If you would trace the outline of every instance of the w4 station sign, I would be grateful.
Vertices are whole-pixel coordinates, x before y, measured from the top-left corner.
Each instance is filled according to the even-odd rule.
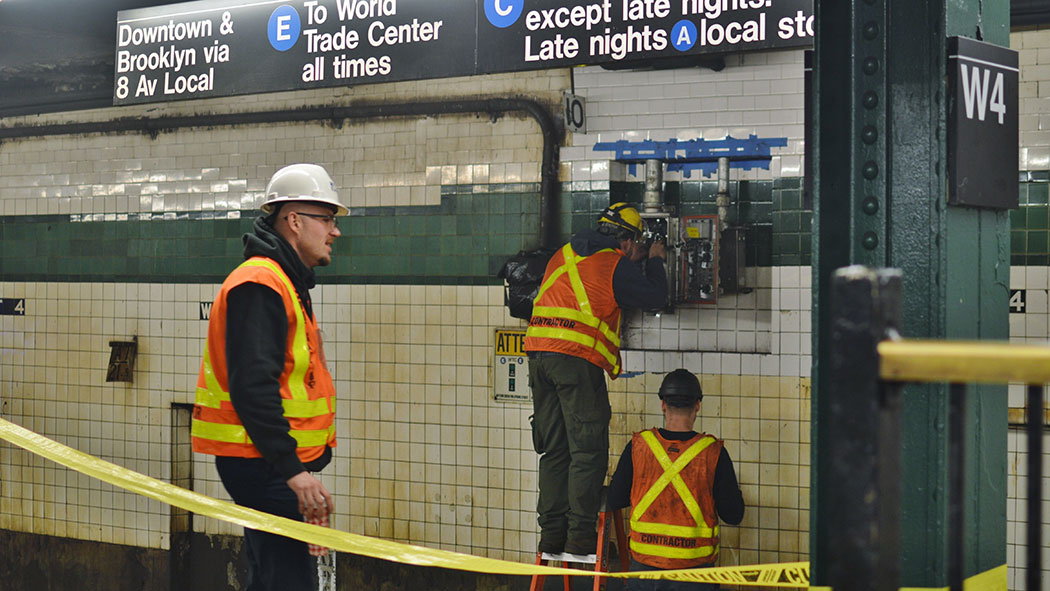
[[[948,70],[949,93],[948,114],[948,200],[950,204],[1006,209],[1018,207],[1018,53],[1010,49],[961,37],[951,37],[949,41]]]

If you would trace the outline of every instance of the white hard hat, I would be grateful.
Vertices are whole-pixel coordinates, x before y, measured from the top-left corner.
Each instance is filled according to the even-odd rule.
[[[348,208],[339,202],[334,183],[325,169],[319,165],[301,163],[286,166],[274,173],[266,188],[266,202],[261,205],[262,211],[268,214],[272,213],[275,207],[288,202],[306,201],[326,204],[335,207],[337,216],[348,215]]]

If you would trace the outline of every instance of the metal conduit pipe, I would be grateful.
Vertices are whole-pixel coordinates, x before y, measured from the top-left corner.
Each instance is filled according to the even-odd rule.
[[[645,161],[645,182],[643,198],[643,211],[650,213],[663,211],[664,202],[663,189],[663,162],[656,159],[649,159]]]
[[[495,119],[508,112],[520,111],[533,118],[539,124],[543,137],[541,169],[539,242],[541,246],[552,248],[558,246],[559,236],[556,206],[560,187],[558,179],[560,145],[564,130],[548,109],[536,100],[524,98],[481,98],[426,102],[367,104],[332,107],[319,107],[239,113],[148,118],[122,118],[96,122],[0,127],[0,140],[43,136],[143,132],[155,139],[160,132],[184,128],[245,125],[284,122],[329,122],[340,129],[344,120],[478,113],[485,113]]]
[[[718,162],[717,174],[718,188],[716,198],[716,205],[719,218],[719,231],[725,231],[728,227],[728,222],[730,201],[729,184],[729,161],[728,157],[719,157]]]

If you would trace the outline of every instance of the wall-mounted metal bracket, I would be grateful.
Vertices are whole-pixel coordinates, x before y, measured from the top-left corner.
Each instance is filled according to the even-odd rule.
[[[130,341],[109,341],[111,352],[106,377],[106,382],[125,382],[129,383],[133,382],[133,371],[135,359],[137,355],[137,336]]]

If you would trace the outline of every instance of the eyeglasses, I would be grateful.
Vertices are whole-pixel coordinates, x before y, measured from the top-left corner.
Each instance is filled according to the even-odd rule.
[[[337,219],[335,215],[329,214],[314,214],[302,212],[294,212],[298,215],[309,217],[321,220],[327,225],[331,227],[337,227]]]

